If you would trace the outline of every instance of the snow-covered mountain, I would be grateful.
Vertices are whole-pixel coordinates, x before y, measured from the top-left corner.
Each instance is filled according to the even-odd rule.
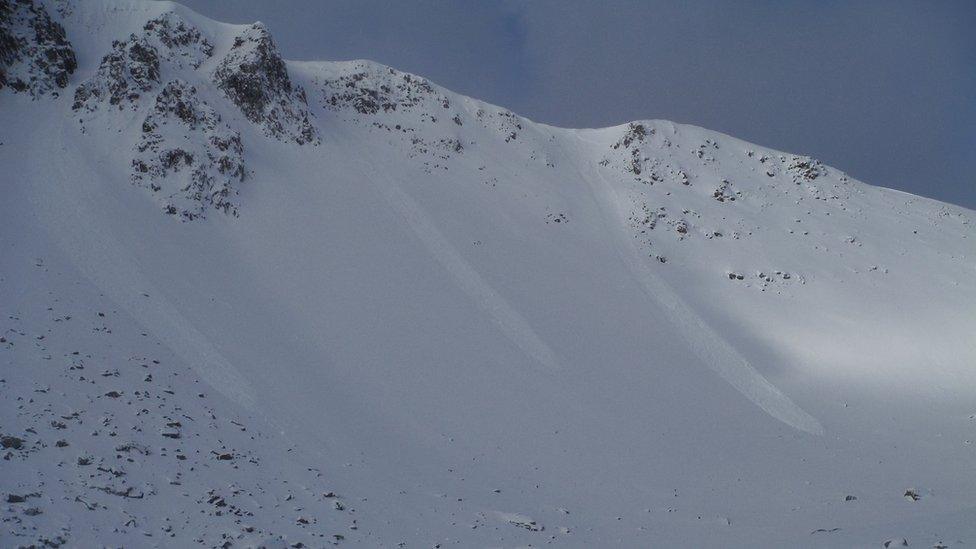
[[[955,546],[976,541],[976,232],[968,209],[861,183],[810,157],[783,153],[700,128],[657,120],[586,130],[549,127],[371,61],[285,61],[265,25],[223,25],[170,2],[0,0],[0,509],[2,546],[480,546]]]

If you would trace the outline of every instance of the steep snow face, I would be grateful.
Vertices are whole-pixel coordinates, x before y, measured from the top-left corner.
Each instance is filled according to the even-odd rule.
[[[555,129],[439,87],[423,78],[367,61],[293,62],[282,59],[267,28],[214,23],[173,3],[102,0],[80,3],[1,2],[2,62],[9,85],[0,91],[0,312],[0,443],[10,474],[0,475],[4,545],[281,544],[423,545],[710,546],[802,545],[955,544],[973,538],[976,413],[976,251],[973,211],[862,183],[807,156],[783,153],[693,126],[653,120],[594,130]],[[60,32],[27,32],[32,20]]]
[[[968,325],[972,317],[970,303],[958,303],[953,295],[973,269],[971,211],[855,182],[842,172],[807,157],[776,152],[699,129],[662,122],[630,124],[618,140],[618,131],[601,130],[585,140],[607,147],[598,178],[614,171],[625,174],[623,184],[612,186],[621,216],[626,217],[636,251],[658,261],[658,273],[672,278],[675,287],[694,286],[685,299],[698,299],[703,306],[729,306],[725,313],[774,346],[790,360],[802,360],[825,375],[846,377],[849,382],[887,364],[903,362],[959,364],[958,375],[967,375],[968,367],[943,351],[968,338],[954,327]],[[867,332],[890,340],[885,351],[851,353]],[[903,388],[915,387],[931,373],[931,367],[901,371]],[[743,311],[755,308],[762,314],[744,315]],[[919,337],[935,345],[914,344]],[[874,302],[870,308],[861,308],[866,299]],[[940,282],[917,282],[930,276]],[[946,326],[938,318],[953,320]],[[797,316],[797,309],[811,313]]]

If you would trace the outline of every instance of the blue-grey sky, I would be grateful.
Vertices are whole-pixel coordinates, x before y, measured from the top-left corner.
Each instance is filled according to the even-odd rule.
[[[540,1],[247,0],[183,0],[188,6],[215,19],[238,23],[260,20],[269,25],[286,57],[294,59],[370,59],[425,76],[450,89],[506,107],[537,121],[568,127],[603,127],[641,118],[661,118],[699,125],[782,150],[813,155],[865,181],[976,208],[976,1],[821,0],[804,2],[788,0],[746,2],[698,1],[687,2],[550,0]]]

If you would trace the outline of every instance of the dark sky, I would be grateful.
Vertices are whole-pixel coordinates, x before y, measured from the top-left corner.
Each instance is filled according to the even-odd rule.
[[[186,5],[213,18],[238,24],[260,20],[269,25],[286,57],[294,59],[371,59],[426,77],[453,90],[497,104],[540,122],[569,127],[603,127],[641,118],[662,118],[702,126],[781,150],[812,155],[865,181],[976,208],[976,0],[908,2],[895,0],[730,2],[586,1],[578,0],[522,1],[266,0],[183,0]]]

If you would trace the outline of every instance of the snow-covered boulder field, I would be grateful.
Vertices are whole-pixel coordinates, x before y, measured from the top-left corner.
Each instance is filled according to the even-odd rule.
[[[333,544],[368,547],[565,546],[569,547],[964,546],[976,541],[976,212],[862,182],[809,156],[782,152],[693,126],[649,119],[601,129],[552,128],[373,61],[288,61],[265,24],[229,25],[209,20],[175,3],[131,0],[0,0],[0,547],[319,547]]]

